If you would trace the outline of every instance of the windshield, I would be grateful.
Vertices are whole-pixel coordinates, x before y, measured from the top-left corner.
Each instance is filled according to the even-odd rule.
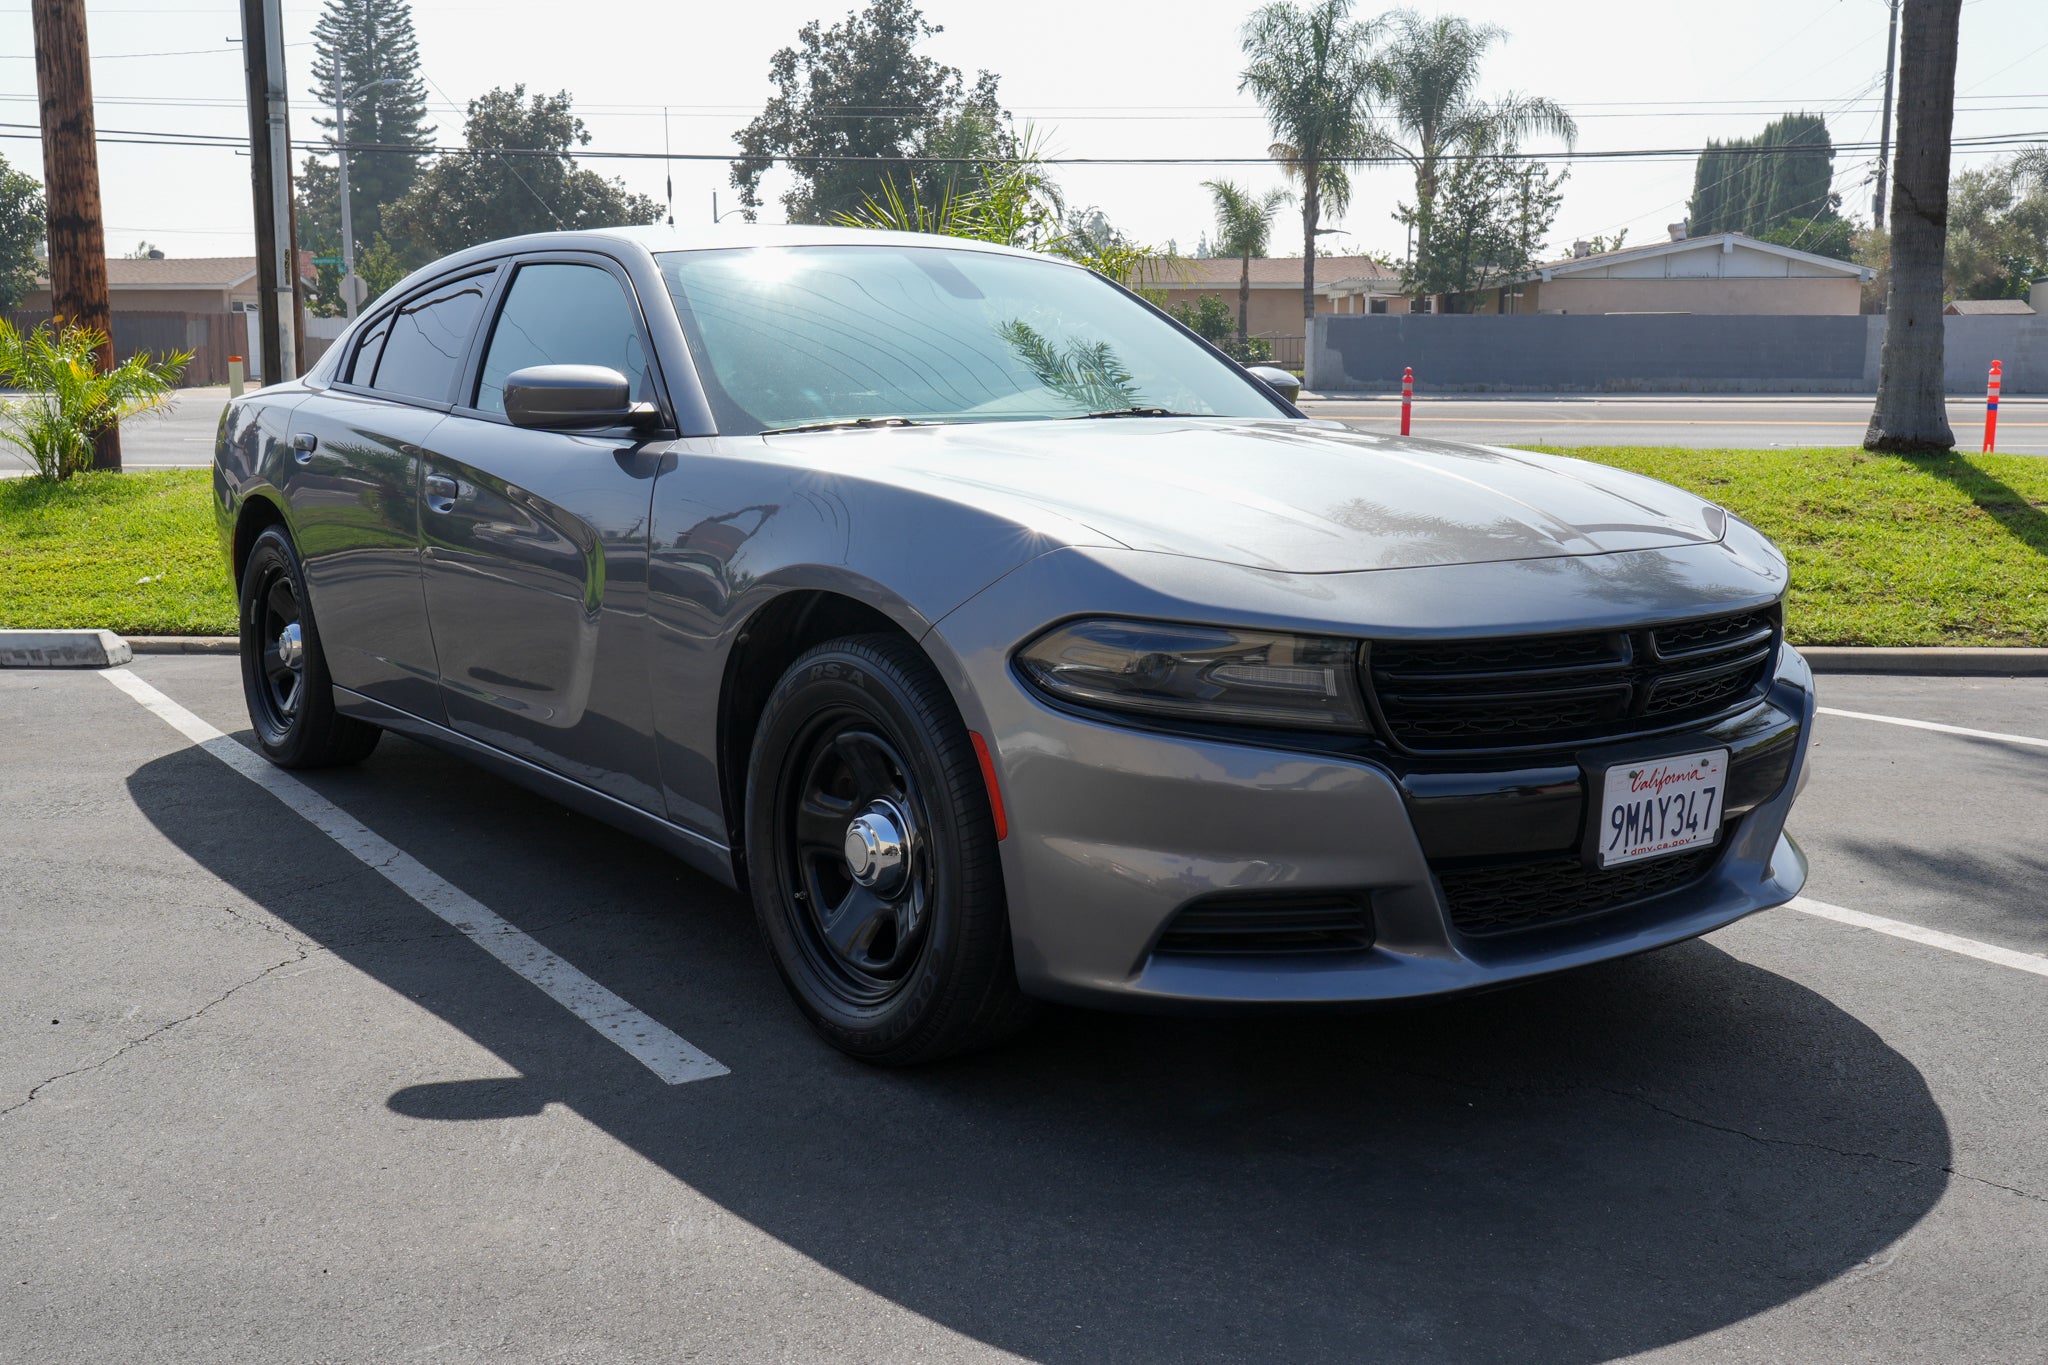
[[[1164,319],[1089,272],[1050,261],[943,247],[830,245],[664,252],[658,258],[722,432],[752,432],[863,419],[963,422],[1060,418],[1136,408],[1194,415],[1274,417],[1282,412],[1244,377]]]

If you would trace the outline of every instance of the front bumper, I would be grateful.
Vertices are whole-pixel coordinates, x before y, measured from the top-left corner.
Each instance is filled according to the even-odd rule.
[[[1723,828],[1720,855],[1709,872],[1677,890],[1566,922],[1502,934],[1468,935],[1456,929],[1436,873],[1464,852],[1575,848],[1583,825],[1583,793],[1531,781],[1531,772],[1459,773],[1448,785],[1385,761],[1156,733],[1061,711],[1028,692],[988,650],[960,656],[980,715],[969,720],[995,737],[1010,833],[1002,847],[1019,978],[1028,992],[1045,998],[1142,1009],[1390,1001],[1479,990],[1684,941],[1794,897],[1805,881],[1807,862],[1783,829],[1803,772],[1815,703],[1810,670],[1794,649],[1784,646],[1764,703],[1739,716],[1655,741],[1672,755],[1727,742],[1769,747],[1768,780]],[[1346,952],[1198,954],[1159,950],[1160,937],[1188,904],[1219,896],[1282,896],[1338,892],[1370,901],[1373,946]],[[1490,826],[1489,850],[1459,842]]]

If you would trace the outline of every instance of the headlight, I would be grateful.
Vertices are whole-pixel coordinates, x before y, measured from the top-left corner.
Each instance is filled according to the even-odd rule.
[[[1172,624],[1093,619],[1061,625],[1029,642],[1015,658],[1027,680],[1053,697],[1086,706],[1189,720],[1358,732],[1370,729],[1357,677],[1358,643],[1338,638]]]

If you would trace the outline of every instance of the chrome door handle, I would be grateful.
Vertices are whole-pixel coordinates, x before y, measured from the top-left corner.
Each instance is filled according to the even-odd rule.
[[[430,473],[425,480],[426,500],[431,510],[441,513],[451,512],[461,490],[459,482],[452,477]]]
[[[311,433],[294,433],[291,442],[296,461],[302,465],[309,463],[312,455],[318,446],[318,436]]]

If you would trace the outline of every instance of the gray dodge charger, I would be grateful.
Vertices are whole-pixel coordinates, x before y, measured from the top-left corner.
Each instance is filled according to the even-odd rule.
[[[1514,450],[1364,434],[1302,417],[1284,373],[1242,369],[1142,299],[1078,267],[1026,253],[933,237],[811,229],[628,230],[519,237],[448,257],[393,288],[302,378],[236,400],[221,421],[214,478],[221,538],[239,589],[243,679],[256,743],[274,763],[306,768],[363,760],[385,729],[438,746],[647,839],[748,896],[791,997],[827,1041],[876,1063],[915,1063],[987,1044],[1022,1027],[1037,1000],[1182,1010],[1382,1002],[1484,989],[1686,940],[1797,894],[1806,863],[1785,832],[1815,707],[1810,670],[1781,636],[1786,561],[1752,526],[1693,495],[1611,468]]]

